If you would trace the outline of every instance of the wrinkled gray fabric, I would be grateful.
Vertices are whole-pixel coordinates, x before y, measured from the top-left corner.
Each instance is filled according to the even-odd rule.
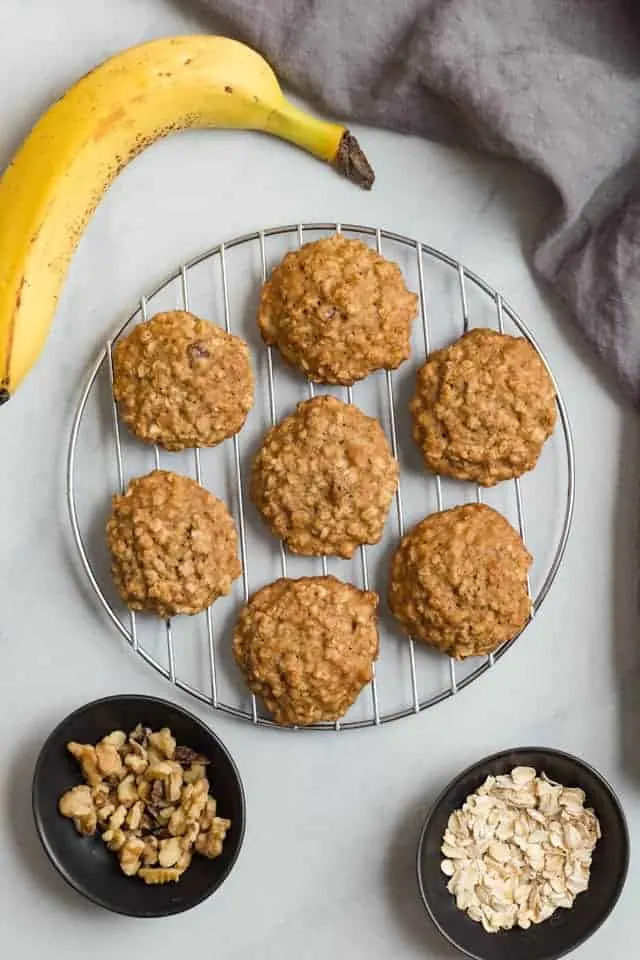
[[[640,0],[199,0],[225,22],[230,33],[260,49],[286,84],[338,117],[419,134],[451,144],[474,147],[518,159],[553,181],[558,195],[555,220],[535,250],[534,269],[563,297],[584,333],[636,403],[640,406]]]

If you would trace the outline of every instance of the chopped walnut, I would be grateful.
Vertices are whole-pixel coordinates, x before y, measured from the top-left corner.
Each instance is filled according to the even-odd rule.
[[[149,737],[149,741],[153,747],[161,753],[165,757],[171,761],[174,757],[176,746],[176,741],[167,727],[161,729],[158,733],[151,733]]]
[[[60,799],[58,805],[59,812],[64,816],[70,818],[85,816],[94,810],[94,802],[91,793],[90,787],[86,785],[79,785],[64,793]]]
[[[196,841],[195,848],[201,854],[210,858],[214,858],[222,854],[223,844],[227,832],[231,825],[231,821],[215,817],[210,830],[199,835]]]
[[[205,765],[202,762],[198,761],[193,763],[189,769],[184,771],[183,778],[185,783],[194,783],[204,777],[206,773]]]
[[[136,775],[142,774],[146,771],[148,764],[147,759],[136,752],[133,751],[125,755],[124,760],[124,765]]]
[[[97,809],[97,818],[100,823],[105,823],[110,820],[110,818],[113,814],[115,812],[116,808],[114,804],[109,802]]]
[[[120,730],[116,730],[103,738],[99,743],[115,747],[118,751],[122,750],[127,740],[127,736],[126,733]]]
[[[173,811],[168,824],[168,828],[171,835],[176,837],[181,836],[185,833],[187,825],[186,816],[182,807],[173,810]]]
[[[162,802],[164,795],[163,781],[159,780],[154,780],[151,785],[148,795],[150,804],[155,806]]]
[[[209,785],[208,780],[203,778],[193,783],[187,785],[183,792],[181,803],[188,821],[194,821],[199,820],[206,807]]]
[[[151,745],[146,748],[146,753],[148,764],[151,766],[164,761],[166,759],[160,751],[155,748]]]
[[[178,861],[183,851],[182,850],[180,839],[176,837],[172,837],[169,839],[161,840],[159,846],[158,861],[161,867],[173,867]]]
[[[119,858],[121,870],[128,876],[133,876],[138,872],[141,866],[141,858],[144,852],[145,844],[143,840],[134,836],[130,836],[119,850]]]
[[[151,729],[140,724],[138,724],[134,730],[130,733],[128,738],[131,743],[135,743],[139,745],[143,748],[147,748],[149,735],[152,733]]]
[[[209,760],[200,754],[188,747],[183,746],[179,746],[175,749],[173,759],[184,766],[191,766],[196,763],[201,766],[208,764]],[[204,775],[204,771],[202,771],[202,775]]]
[[[122,773],[122,763],[120,755],[117,748],[112,744],[103,740],[96,746],[95,751],[98,767],[103,776],[119,778]]]
[[[92,836],[95,834],[97,827],[97,816],[94,810],[85,815],[73,818],[74,825],[79,833],[85,836]]]
[[[183,849],[187,849],[194,845],[198,836],[203,830],[201,823],[195,822],[189,822],[182,837]]]
[[[136,783],[138,794],[139,799],[146,800],[150,798],[151,792],[151,784],[147,781],[138,777],[136,779]]]
[[[180,800],[183,783],[183,777],[181,768],[179,767],[173,770],[169,777],[165,782],[165,798],[171,803],[175,803]]]
[[[195,850],[209,858],[220,854],[230,822],[216,817],[216,801],[209,793],[209,783],[205,775],[208,760],[191,748],[177,744],[168,727],[155,732],[140,724],[128,734],[116,729],[94,745],[71,742],[66,747],[80,764],[86,783],[74,787],[61,796],[58,803],[60,814],[72,820],[79,833],[91,837],[100,825],[104,844],[118,856],[122,872],[129,876],[138,875],[146,884],[159,884],[177,881],[190,865]]]
[[[149,836],[145,838],[145,845],[142,857],[145,866],[151,866],[156,864],[158,860],[158,847],[159,843],[157,838],[153,836]]]
[[[170,882],[177,882],[180,878],[183,871],[177,868],[143,867],[138,871],[138,875],[146,883],[150,885],[159,884],[164,884]]]
[[[172,766],[170,761],[162,760],[150,765],[147,769],[145,775],[146,779],[151,780],[163,780],[171,775],[172,771]]]
[[[207,795],[205,808],[200,819],[200,828],[203,832],[209,830],[216,815],[216,809],[217,807],[215,799],[211,795]]]
[[[96,753],[94,746],[74,742],[70,742],[67,746],[68,752],[78,760],[81,766],[85,779],[90,786],[94,786],[99,784],[103,778],[98,768]]]
[[[112,786],[106,783],[100,783],[92,789],[92,796],[94,804],[97,810],[99,810],[109,805]]]
[[[130,774],[118,783],[117,791],[117,795],[119,803],[128,806],[132,805],[139,798],[134,776]]]
[[[140,828],[144,811],[144,801],[138,800],[130,808],[127,814],[126,821],[127,827],[134,832]]]
[[[121,803],[115,810],[109,819],[109,828],[113,830],[121,828],[127,816],[127,808]]]
[[[120,850],[120,849],[126,841],[127,837],[123,831],[119,829],[109,829],[103,833],[102,838],[110,850],[116,852]]]
[[[183,850],[180,857],[177,862],[175,866],[182,874],[190,866],[192,859],[192,853],[190,848]]]

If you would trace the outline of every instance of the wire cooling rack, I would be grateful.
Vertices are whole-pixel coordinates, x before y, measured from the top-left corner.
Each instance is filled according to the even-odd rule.
[[[67,489],[71,526],[84,570],[104,612],[136,653],[175,686],[213,708],[260,725],[273,725],[257,700],[246,689],[231,656],[231,632],[240,607],[260,587],[282,575],[298,576],[329,572],[381,595],[381,650],[373,680],[341,722],[315,725],[315,729],[345,729],[382,724],[420,711],[454,695],[494,666],[514,641],[506,642],[491,656],[458,663],[404,636],[389,614],[384,601],[390,557],[404,531],[427,514],[463,502],[485,502],[504,513],[521,534],[534,556],[529,585],[534,616],[547,594],[561,563],[570,529],[574,497],[574,457],[569,418],[556,383],[559,423],[535,470],[518,480],[487,489],[428,474],[410,435],[408,408],[417,369],[431,351],[453,341],[472,326],[483,326],[526,336],[550,367],[529,330],[497,290],[452,257],[420,241],[374,227],[333,223],[306,223],[262,230],[222,243],[183,266],[147,296],[105,344],[87,378],[74,417],[68,450]],[[400,265],[409,287],[420,295],[419,317],[414,324],[411,359],[395,372],[380,372],[349,388],[321,388],[379,417],[401,466],[401,480],[381,543],[361,548],[353,559],[299,557],[286,551],[268,532],[247,498],[246,477],[250,460],[266,430],[318,389],[284,364],[277,352],[264,346],[257,331],[256,316],[260,285],[288,250],[337,231],[363,240]],[[112,349],[118,338],[154,312],[186,308],[246,338],[251,346],[256,378],[256,402],[241,433],[215,448],[171,453],[139,444],[120,423],[112,393]],[[229,597],[220,599],[202,615],[165,622],[125,610],[111,583],[104,531],[112,494],[156,466],[189,474],[229,504],[238,525],[243,574]]]

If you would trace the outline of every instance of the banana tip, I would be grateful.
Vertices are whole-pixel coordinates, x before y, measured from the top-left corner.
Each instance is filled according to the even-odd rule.
[[[335,159],[335,165],[339,172],[352,182],[366,190],[370,190],[375,180],[375,173],[359,144],[357,140],[349,131],[345,131],[341,139]]]
[[[9,391],[4,388],[0,388],[0,406],[9,400],[10,396]]]

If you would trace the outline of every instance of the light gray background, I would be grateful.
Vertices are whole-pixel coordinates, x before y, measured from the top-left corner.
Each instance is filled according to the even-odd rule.
[[[96,214],[76,255],[44,359],[0,415],[2,548],[0,552],[0,669],[4,731],[0,741],[0,925],[3,957],[102,958],[148,953],[161,960],[192,951],[203,957],[315,960],[367,957],[376,960],[451,957],[422,914],[414,878],[414,853],[419,824],[434,793],[461,767],[495,748],[536,743],[558,746],[583,755],[616,784],[634,832],[640,820],[637,670],[639,658],[636,582],[637,475],[640,453],[636,417],[608,387],[533,284],[522,258],[551,199],[542,184],[517,169],[384,132],[357,130],[378,172],[372,195],[359,192],[295,149],[251,133],[186,134],[156,146],[124,172]],[[335,736],[274,733],[214,715],[208,717],[242,768],[248,799],[248,829],[242,857],[220,893],[195,911],[172,920],[145,922],[111,916],[70,893],[44,859],[33,830],[29,806],[30,777],[38,747],[52,726],[76,705],[103,694],[137,691],[172,697],[172,689],[132,655],[98,611],[81,578],[67,523],[64,499],[64,459],[70,421],[83,373],[113,322],[179,262],[216,241],[259,226],[302,219],[378,223],[449,250],[501,289],[519,310],[552,360],[574,422],[578,474],[575,524],[562,571],[537,620],[497,668],[451,702],[381,729]],[[168,0],[121,0],[89,5],[81,0],[3,0],[0,21],[0,160],[4,164],[41,110],[75,78],[111,53],[152,36],[200,28]],[[614,916],[576,957],[627,960],[637,934],[633,907],[640,885],[633,861],[628,884]]]

